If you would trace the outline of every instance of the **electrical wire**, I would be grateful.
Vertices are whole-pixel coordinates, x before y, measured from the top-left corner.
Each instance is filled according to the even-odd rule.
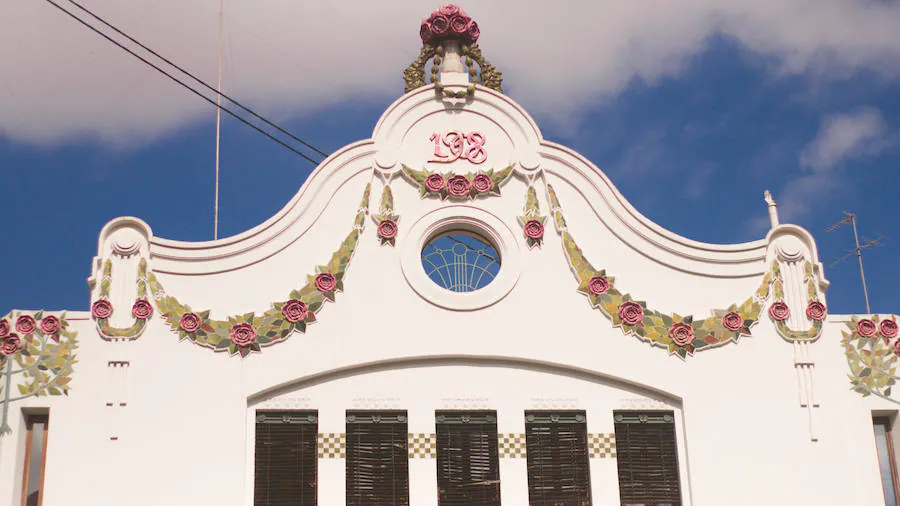
[[[326,158],[328,155],[300,138],[285,130],[276,124],[268,120],[229,96],[223,93],[219,89],[214,88],[190,72],[181,67],[117,28],[106,20],[85,7],[74,0],[67,0],[67,1],[121,35],[142,48],[196,81],[208,89],[214,92],[233,103],[242,109],[300,143]]]
[[[219,105],[213,100],[204,95],[189,85],[133,51],[66,9],[52,0],[44,0],[89,29],[154,69],[187,89],[212,105],[218,107],[231,116],[269,138],[271,140],[297,154],[303,158],[316,165],[320,163],[254,124],[224,106]],[[269,121],[239,104],[225,95],[221,94],[226,99],[236,104],[280,131],[301,143],[310,147],[323,156],[328,156]],[[174,66],[186,74],[192,75],[161,57],[153,51],[138,43],[142,47]],[[208,88],[215,90],[196,78],[191,76]],[[123,33],[114,28],[117,32]],[[135,41],[126,35],[130,40]]]

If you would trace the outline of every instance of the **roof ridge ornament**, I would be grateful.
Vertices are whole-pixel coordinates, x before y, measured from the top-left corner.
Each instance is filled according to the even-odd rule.
[[[405,92],[407,93],[430,83],[434,84],[437,92],[451,98],[463,98],[474,93],[476,83],[502,93],[502,73],[484,57],[477,43],[480,33],[477,22],[467,15],[465,11],[456,5],[448,4],[440,7],[420,24],[420,37],[423,43],[419,56],[404,70]],[[468,83],[465,90],[455,91],[445,90],[447,84],[461,84]],[[430,58],[432,60],[431,77],[430,81],[426,81],[425,68]],[[474,67],[477,62],[478,70]]]

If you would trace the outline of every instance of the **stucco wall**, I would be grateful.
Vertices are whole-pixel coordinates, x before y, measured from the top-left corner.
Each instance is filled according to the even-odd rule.
[[[443,102],[428,88],[404,96],[386,112],[370,140],[351,145],[326,160],[280,214],[245,234],[213,243],[187,244],[157,238],[137,220],[125,227],[143,248],[137,255],[117,260],[110,300],[126,310],[135,298],[131,269],[144,257],[166,291],[197,310],[211,308],[213,318],[268,310],[325,262],[350,230],[365,186],[372,183],[370,211],[377,210],[383,185],[390,180],[401,225],[396,247],[380,246],[369,218],[335,303],[327,303],[307,330],[242,359],[180,340],[156,311],[137,339],[101,339],[88,313],[69,315],[81,341],[69,396],[33,398],[12,404],[12,435],[0,439],[0,504],[19,504],[24,442],[23,409],[49,409],[50,423],[44,505],[252,504],[253,411],[267,406],[317,409],[320,432],[344,432],[344,410],[376,406],[409,410],[409,432],[434,433],[434,409],[469,407],[498,410],[500,432],[524,432],[524,410],[552,407],[586,410],[589,433],[613,433],[612,410],[645,407],[675,410],[684,504],[699,506],[780,504],[883,505],[872,428],[872,410],[896,410],[889,401],[866,399],[848,389],[846,361],[840,343],[843,317],[831,316],[821,336],[808,347],[815,408],[801,408],[805,388],[794,362],[798,347],[782,338],[764,313],[749,337],[681,359],[619,330],[579,292],[555,227],[548,221],[543,246],[529,249],[518,225],[529,179],[538,191],[542,214],[549,214],[546,183],[555,187],[571,232],[590,261],[616,278],[616,286],[660,310],[702,318],[752,295],[775,257],[770,242],[718,246],[697,243],[660,229],[633,210],[598,169],[565,148],[543,141],[533,121],[506,97],[481,88],[465,106]],[[486,306],[462,312],[423,298],[414,286],[422,282],[402,260],[417,257],[417,239],[407,233],[441,213],[457,213],[504,226],[508,232],[503,268],[515,275],[508,290],[474,302]],[[502,196],[455,202],[421,197],[417,187],[398,172],[402,164],[420,169],[432,150],[431,132],[451,130],[484,132],[490,156],[481,169],[516,164],[514,176],[502,186]],[[412,505],[437,504],[434,459],[414,459],[410,463]],[[614,458],[593,458],[590,463],[595,504],[617,504],[616,462]],[[503,504],[527,504],[525,459],[501,459]],[[319,504],[342,504],[344,491],[343,459],[320,459]],[[110,228],[101,235],[94,279],[103,260],[112,257],[118,232]],[[474,168],[462,159],[448,168],[463,173]],[[815,249],[806,245],[805,258],[817,263]],[[110,362],[128,362],[126,370],[111,368]],[[128,324],[127,312],[119,311],[120,324]],[[827,286],[820,272],[815,282]]]

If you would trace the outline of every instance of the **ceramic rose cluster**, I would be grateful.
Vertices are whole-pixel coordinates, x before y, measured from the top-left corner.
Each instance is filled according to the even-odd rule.
[[[867,318],[861,319],[856,323],[856,331],[861,337],[877,339],[879,335],[882,337],[887,345],[890,339],[896,338],[900,332],[900,328],[893,317],[889,319],[883,319],[877,323],[871,319]],[[895,354],[900,355],[900,338],[894,342],[893,347]]]
[[[452,4],[442,6],[423,21],[420,27],[420,37],[424,43],[433,45],[443,40],[450,39],[458,39],[468,43],[476,43],[480,35],[480,31],[476,22],[466,14],[464,10]]]

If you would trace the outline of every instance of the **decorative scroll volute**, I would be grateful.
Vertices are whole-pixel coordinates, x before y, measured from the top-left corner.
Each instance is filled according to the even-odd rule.
[[[150,239],[153,233],[147,224],[137,218],[125,217],[111,221],[101,232],[98,245],[98,255],[94,258],[92,274],[88,281],[91,291],[92,315],[101,336],[106,339],[136,339],[143,331],[147,320],[152,316],[153,308],[147,290],[147,282]]]
[[[783,338],[790,340],[814,340],[820,335],[826,311],[825,291],[828,285],[823,276],[812,239],[806,231],[793,225],[782,225],[777,227],[769,234],[768,260],[772,268],[773,296],[769,314]]]

